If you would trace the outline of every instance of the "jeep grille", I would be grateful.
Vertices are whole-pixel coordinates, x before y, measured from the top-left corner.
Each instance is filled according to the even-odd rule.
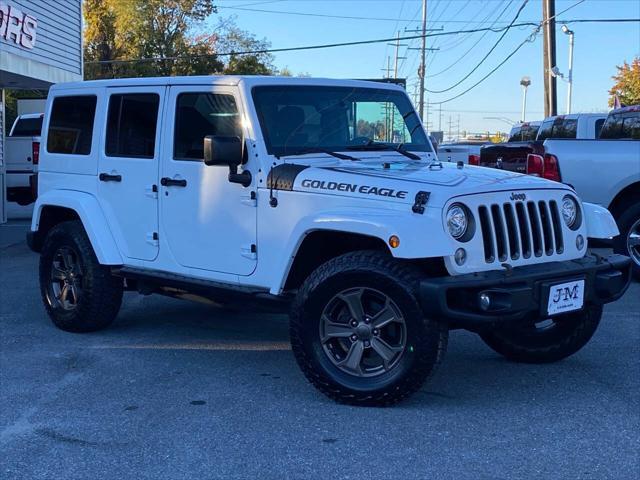
[[[564,251],[562,227],[557,201],[546,201],[508,202],[501,205],[482,206],[478,207],[478,216],[483,240],[485,261],[488,263],[501,262],[523,258],[550,256],[555,253],[560,254]]]

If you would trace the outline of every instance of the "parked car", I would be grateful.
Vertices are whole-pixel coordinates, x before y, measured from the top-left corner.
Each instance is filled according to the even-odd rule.
[[[640,106],[633,106],[610,111],[598,140],[573,140],[545,139],[543,146],[545,152],[541,155],[530,155],[527,162],[527,173],[541,176],[571,185],[584,200],[604,206],[610,210],[617,222],[620,232],[613,242],[614,251],[630,256],[634,261],[634,273],[636,278],[640,280]]]
[[[456,163],[460,161],[467,164],[472,155],[479,156],[481,147],[485,145],[491,145],[492,143],[488,141],[461,141],[459,142],[455,142],[442,144],[438,152],[438,158],[442,161],[444,161]]]
[[[535,141],[539,128],[543,121],[534,121],[532,122],[522,122],[517,124],[513,126],[510,132],[507,142],[520,142]]]
[[[480,157],[470,158],[470,164],[513,171],[520,173],[526,173],[526,165],[527,155],[531,153],[540,155],[543,151],[542,142],[549,138],[594,139],[596,138],[606,118],[606,114],[572,114],[548,117],[541,123],[534,140],[516,141],[490,145],[481,148]]]
[[[86,332],[108,327],[119,312],[124,290],[210,300],[251,310],[259,305],[290,312],[290,333],[294,356],[309,381],[333,400],[358,405],[391,405],[416,391],[442,360],[451,328],[464,328],[478,333],[491,348],[511,359],[524,362],[553,362],[574,354],[588,342],[600,322],[603,304],[619,299],[629,285],[630,259],[619,255],[597,258],[586,254],[587,237],[604,238],[617,234],[616,224],[604,207],[582,202],[569,186],[534,177],[438,161],[406,91],[395,85],[345,80],[236,76],[195,76],[107,80],[53,85],[47,101],[39,179],[39,193],[27,242],[40,256],[40,287],[44,306],[55,325],[66,331]],[[391,110],[399,128],[389,140],[378,127]]]
[[[24,114],[17,117],[5,142],[6,173],[7,183],[7,200],[22,205],[28,205],[35,201],[36,194],[35,175],[37,171],[39,159],[40,139],[43,117],[42,113]]]

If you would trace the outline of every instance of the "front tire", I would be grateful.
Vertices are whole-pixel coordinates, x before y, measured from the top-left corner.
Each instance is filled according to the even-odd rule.
[[[602,306],[591,306],[582,311],[564,315],[555,319],[533,319],[526,323],[515,325],[506,325],[491,331],[479,334],[484,342],[495,351],[512,361],[524,363],[549,363],[561,360],[577,352],[588,343],[598,327],[602,314]]]
[[[99,263],[84,229],[80,221],[68,221],[56,225],[46,236],[41,253],[39,271],[41,295],[46,310],[53,323],[62,330],[73,332],[91,332],[105,328],[113,322],[121,306],[123,291],[123,280],[111,275],[109,268]]]
[[[363,251],[345,254],[329,261],[314,271],[301,287],[292,306],[290,330],[293,353],[306,378],[321,392],[340,403],[365,406],[387,406],[397,403],[418,390],[441,361],[445,353],[448,336],[447,326],[430,319],[425,318],[416,296],[419,275],[414,269],[378,252]]]
[[[621,234],[614,238],[613,246],[615,251],[613,252],[629,256],[633,260],[632,269],[633,275],[635,279],[640,281],[640,201],[633,203],[629,203],[628,207],[617,219],[617,223]]]

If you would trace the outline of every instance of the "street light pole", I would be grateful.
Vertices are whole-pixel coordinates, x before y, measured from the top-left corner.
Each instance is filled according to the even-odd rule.
[[[523,123],[525,122],[526,112],[526,110],[527,90],[531,83],[531,81],[529,77],[526,76],[521,79],[520,84],[523,88],[523,96],[522,107],[521,122]]]
[[[562,25],[562,31],[569,36],[569,58],[568,73],[567,98],[567,102],[566,113],[571,114],[572,93],[573,79],[573,61],[574,39],[574,32],[567,27],[567,25]]]

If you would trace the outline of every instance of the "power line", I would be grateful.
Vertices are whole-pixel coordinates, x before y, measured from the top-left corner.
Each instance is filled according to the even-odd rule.
[[[487,53],[473,69],[472,69],[463,77],[457,82],[447,88],[439,90],[433,90],[425,89],[430,93],[441,93],[449,91],[453,89],[459,85],[472,75],[485,61],[491,54],[499,45],[504,38],[508,32],[513,26],[518,18],[520,14],[528,3],[528,0],[523,0],[523,1],[517,12],[515,16],[511,22],[506,28],[495,43]]]
[[[374,44],[394,41],[399,40],[403,41],[423,38],[421,34],[399,37],[389,37],[378,39],[333,43],[281,48],[272,48],[253,50],[224,52],[209,54],[190,55],[169,57],[150,57],[134,59],[91,61],[84,62],[86,64],[114,64],[140,62],[167,61],[212,57],[242,55],[255,55],[259,54],[309,50]],[[499,33],[505,30],[507,27],[499,28],[483,28],[445,32],[427,33],[425,37],[433,37],[466,34],[488,31]],[[558,22],[567,24],[579,22],[606,23],[616,22],[621,23],[640,22],[640,18],[632,19],[602,19],[568,20]],[[524,27],[529,26],[538,27],[541,23],[527,22],[522,22],[513,25],[510,27]]]
[[[432,102],[432,104],[440,105],[449,102],[458,98],[464,95],[482,83],[494,73],[501,67],[511,58],[527,43],[533,42],[539,32],[540,27],[536,27],[538,28],[531,34],[522,42],[501,62],[488,73],[478,81],[474,84],[462,92],[446,100],[438,102]]]

